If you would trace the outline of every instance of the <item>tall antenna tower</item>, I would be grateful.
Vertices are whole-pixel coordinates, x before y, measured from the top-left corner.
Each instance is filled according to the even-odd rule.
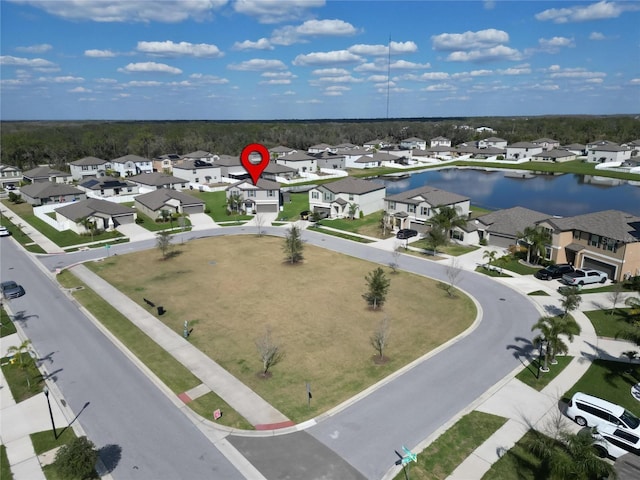
[[[387,92],[386,113],[386,118],[389,119],[389,110],[390,88],[390,69],[391,49],[390,45],[391,41],[391,36],[389,36],[388,49],[388,57],[387,88]]]

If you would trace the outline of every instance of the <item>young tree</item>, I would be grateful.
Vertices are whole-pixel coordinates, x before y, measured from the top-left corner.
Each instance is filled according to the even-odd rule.
[[[238,192],[231,192],[227,198],[227,208],[230,213],[239,213],[242,203],[243,199],[242,195]]]
[[[353,220],[355,219],[356,214],[358,210],[358,204],[354,202],[352,202],[348,204],[348,214],[350,219]]]
[[[171,237],[168,231],[162,231],[157,234],[156,247],[161,251],[163,259],[167,259],[169,255],[171,247]]]
[[[446,273],[448,280],[448,282],[445,289],[450,298],[455,296],[455,286],[457,282],[462,271],[456,258],[452,258],[450,264],[446,268]]]
[[[382,232],[383,237],[386,237],[387,233],[388,232],[386,231],[391,229],[390,221],[390,217],[389,214],[385,211],[383,211],[381,215],[380,220],[379,227]]]
[[[437,253],[437,248],[445,245],[448,243],[448,239],[447,234],[445,230],[435,226],[432,227],[427,233],[425,237],[428,245],[432,250],[434,257]]]
[[[266,220],[263,214],[259,213],[257,213],[254,217],[254,222],[257,228],[257,234],[260,238],[264,233],[263,227],[264,227]]]
[[[578,309],[582,299],[580,292],[580,287],[574,286],[569,286],[571,287],[563,288],[560,292],[562,296],[561,304],[564,310],[564,318],[571,312]]]
[[[31,340],[25,339],[20,345],[16,346],[15,345],[11,346],[7,349],[7,355],[13,355],[17,354],[21,365],[23,364],[23,354],[29,352],[31,344]]]
[[[495,250],[485,250],[483,254],[483,259],[487,259],[488,261],[487,263],[489,270],[492,264],[492,263],[496,261],[498,252]]]
[[[623,289],[623,284],[620,282],[618,282],[613,285],[613,290],[608,293],[607,298],[612,302],[612,307],[610,311],[610,315],[613,315],[616,309],[617,304],[621,297]]]
[[[97,478],[95,467],[98,457],[98,453],[93,443],[85,435],[74,439],[70,442],[60,448],[56,454],[54,466],[61,478],[82,480],[90,478]]]
[[[378,267],[367,275],[365,278],[368,289],[367,293],[363,294],[363,298],[368,302],[366,303],[374,309],[374,310],[383,305],[386,299],[390,284],[390,280],[386,276],[382,268]]]
[[[90,232],[91,236],[91,239],[93,242],[96,225],[96,221],[93,218],[89,216],[85,216],[76,220],[76,223],[80,223],[84,228],[85,230]]]
[[[286,256],[287,261],[293,264],[300,262],[303,258],[303,254],[302,254],[304,246],[301,237],[301,231],[296,225],[292,225],[285,235],[285,241],[283,246],[283,250]]]
[[[256,347],[263,365],[261,374],[264,378],[269,376],[269,369],[281,361],[284,356],[284,350],[280,344],[272,338],[270,326],[267,326],[264,334],[255,340]]]
[[[399,262],[400,256],[400,244],[398,241],[394,246],[394,248],[391,254],[392,258],[388,266],[392,269],[392,273],[398,273]]]
[[[389,339],[390,331],[390,327],[389,320],[386,315],[380,322],[370,338],[371,344],[378,353],[380,362],[384,361],[384,350],[388,343]]]
[[[160,216],[162,220],[163,223],[166,223],[169,218],[170,220],[171,216],[170,211],[166,209],[162,209],[160,212]]]
[[[532,331],[539,330],[540,332],[533,340],[533,344],[537,346],[543,344],[546,346],[545,357],[545,362],[542,371],[549,371],[548,363],[556,364],[555,355],[568,352],[568,346],[560,336],[566,336],[569,341],[573,341],[574,335],[578,335],[581,330],[579,325],[570,317],[562,316],[564,317],[554,316],[556,317],[543,316],[532,326]]]

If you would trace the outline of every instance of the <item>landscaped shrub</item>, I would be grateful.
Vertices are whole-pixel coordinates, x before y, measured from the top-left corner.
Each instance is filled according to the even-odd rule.
[[[489,243],[488,242],[486,238],[482,238],[479,242],[479,243],[481,246],[485,246]]]
[[[98,456],[98,454],[94,444],[84,436],[76,438],[69,443],[61,447],[58,451],[55,458],[55,469],[63,478],[70,479],[78,479],[80,480],[98,478],[95,470],[95,466]]]

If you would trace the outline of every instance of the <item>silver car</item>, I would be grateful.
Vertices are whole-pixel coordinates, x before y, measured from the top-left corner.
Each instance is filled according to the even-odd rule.
[[[0,287],[2,292],[2,296],[6,299],[10,299],[20,297],[25,295],[25,291],[23,287],[14,281],[5,281],[0,284]]]

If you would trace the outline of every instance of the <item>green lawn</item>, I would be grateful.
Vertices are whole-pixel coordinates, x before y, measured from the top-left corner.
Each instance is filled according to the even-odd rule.
[[[64,445],[76,438],[73,428],[62,425],[57,425],[56,430],[58,437],[56,440],[53,430],[44,431],[30,434],[30,436],[36,455],[40,455],[60,446]]]
[[[283,210],[278,214],[278,219],[282,221],[295,221],[300,219],[300,213],[309,210],[309,201],[308,192],[303,193],[290,193],[290,202],[286,202],[283,206]]]
[[[623,308],[617,308],[612,315],[610,309],[597,310],[584,312],[591,322],[598,336],[605,337],[615,338],[616,334],[625,327],[629,325],[630,320],[628,314],[631,309]]]
[[[479,266],[477,267],[476,267],[475,271],[491,277],[512,278],[512,276],[506,273],[494,270],[490,270],[486,268]]]
[[[558,356],[557,359],[558,363],[554,365],[549,363],[549,372],[538,372],[538,363],[539,359],[537,358],[516,376],[522,382],[540,392],[545,387],[567,367],[574,357],[571,356]],[[541,362],[544,366],[544,357]]]
[[[146,229],[152,232],[155,232],[167,230],[174,228],[179,228],[179,220],[173,220],[173,222],[163,222],[161,221],[157,222],[153,219],[146,215],[138,211],[137,218],[142,220],[141,226]],[[184,221],[185,229],[189,229],[191,227],[191,223],[188,217],[183,217]]]
[[[462,245],[451,243],[447,245],[439,246],[436,253],[442,253],[453,256],[457,256],[472,252],[480,248],[479,246]],[[423,238],[414,242],[410,243],[411,247],[419,248],[427,250],[431,253],[433,249],[429,244],[427,240]]]
[[[0,308],[0,337],[7,336],[16,333],[16,328],[14,324],[4,309],[5,308]],[[2,352],[5,353],[7,352]]]
[[[210,392],[194,400],[188,404],[190,408],[203,417],[211,421],[227,426],[231,426],[235,428],[247,430],[253,430],[253,426],[234,410],[223,400],[213,392]],[[213,413],[217,408],[221,410],[222,416],[219,420],[214,420]]]
[[[505,418],[476,411],[473,411],[462,418],[426,448],[417,454],[417,463],[410,463],[407,469],[407,473],[412,480],[442,480],[448,477],[455,469],[461,463],[477,448],[506,422]],[[406,480],[405,473],[401,471],[394,480]]]
[[[382,235],[382,231],[379,226],[382,214],[381,210],[379,212],[375,212],[362,218],[357,218],[353,220],[345,219],[325,219],[319,222],[321,225],[350,232],[377,238],[388,238],[394,235],[388,230],[385,236]]]
[[[524,265],[520,263],[519,259],[514,257],[510,255],[508,255],[498,258],[494,264],[503,268],[522,275],[526,275],[533,274],[542,268],[542,266],[535,267],[531,267]]]
[[[540,459],[531,453],[530,444],[534,438],[535,433],[530,431],[496,462],[492,466],[482,478],[482,480],[548,480],[546,473],[541,471],[541,463]]]
[[[41,392],[43,387],[43,381],[41,373],[36,366],[33,358],[27,353],[19,354],[14,355],[15,360],[12,364],[7,356],[0,359],[2,371],[14,399],[18,403],[27,399]],[[22,356],[22,362],[19,360]]]
[[[550,295],[546,292],[542,290],[537,290],[529,293],[526,295],[533,296],[548,296]]]
[[[0,445],[0,479],[5,480],[13,480],[13,476],[11,472],[9,463],[6,451],[6,447],[4,445]]]
[[[210,192],[201,192],[193,190],[189,192],[189,194],[205,202],[205,208],[208,213],[216,222],[249,220],[253,216],[245,215],[229,215],[227,211],[226,202],[226,191]]]
[[[330,230],[319,228],[315,228],[315,231],[325,234],[354,241],[361,243],[372,243],[373,241],[358,236],[347,234],[349,233],[338,232]]]
[[[28,236],[17,226],[9,220],[3,215],[0,219],[0,225],[5,226],[9,231],[15,240],[16,240],[24,247],[29,251],[33,253],[47,253],[38,245],[33,244],[33,240]]]

